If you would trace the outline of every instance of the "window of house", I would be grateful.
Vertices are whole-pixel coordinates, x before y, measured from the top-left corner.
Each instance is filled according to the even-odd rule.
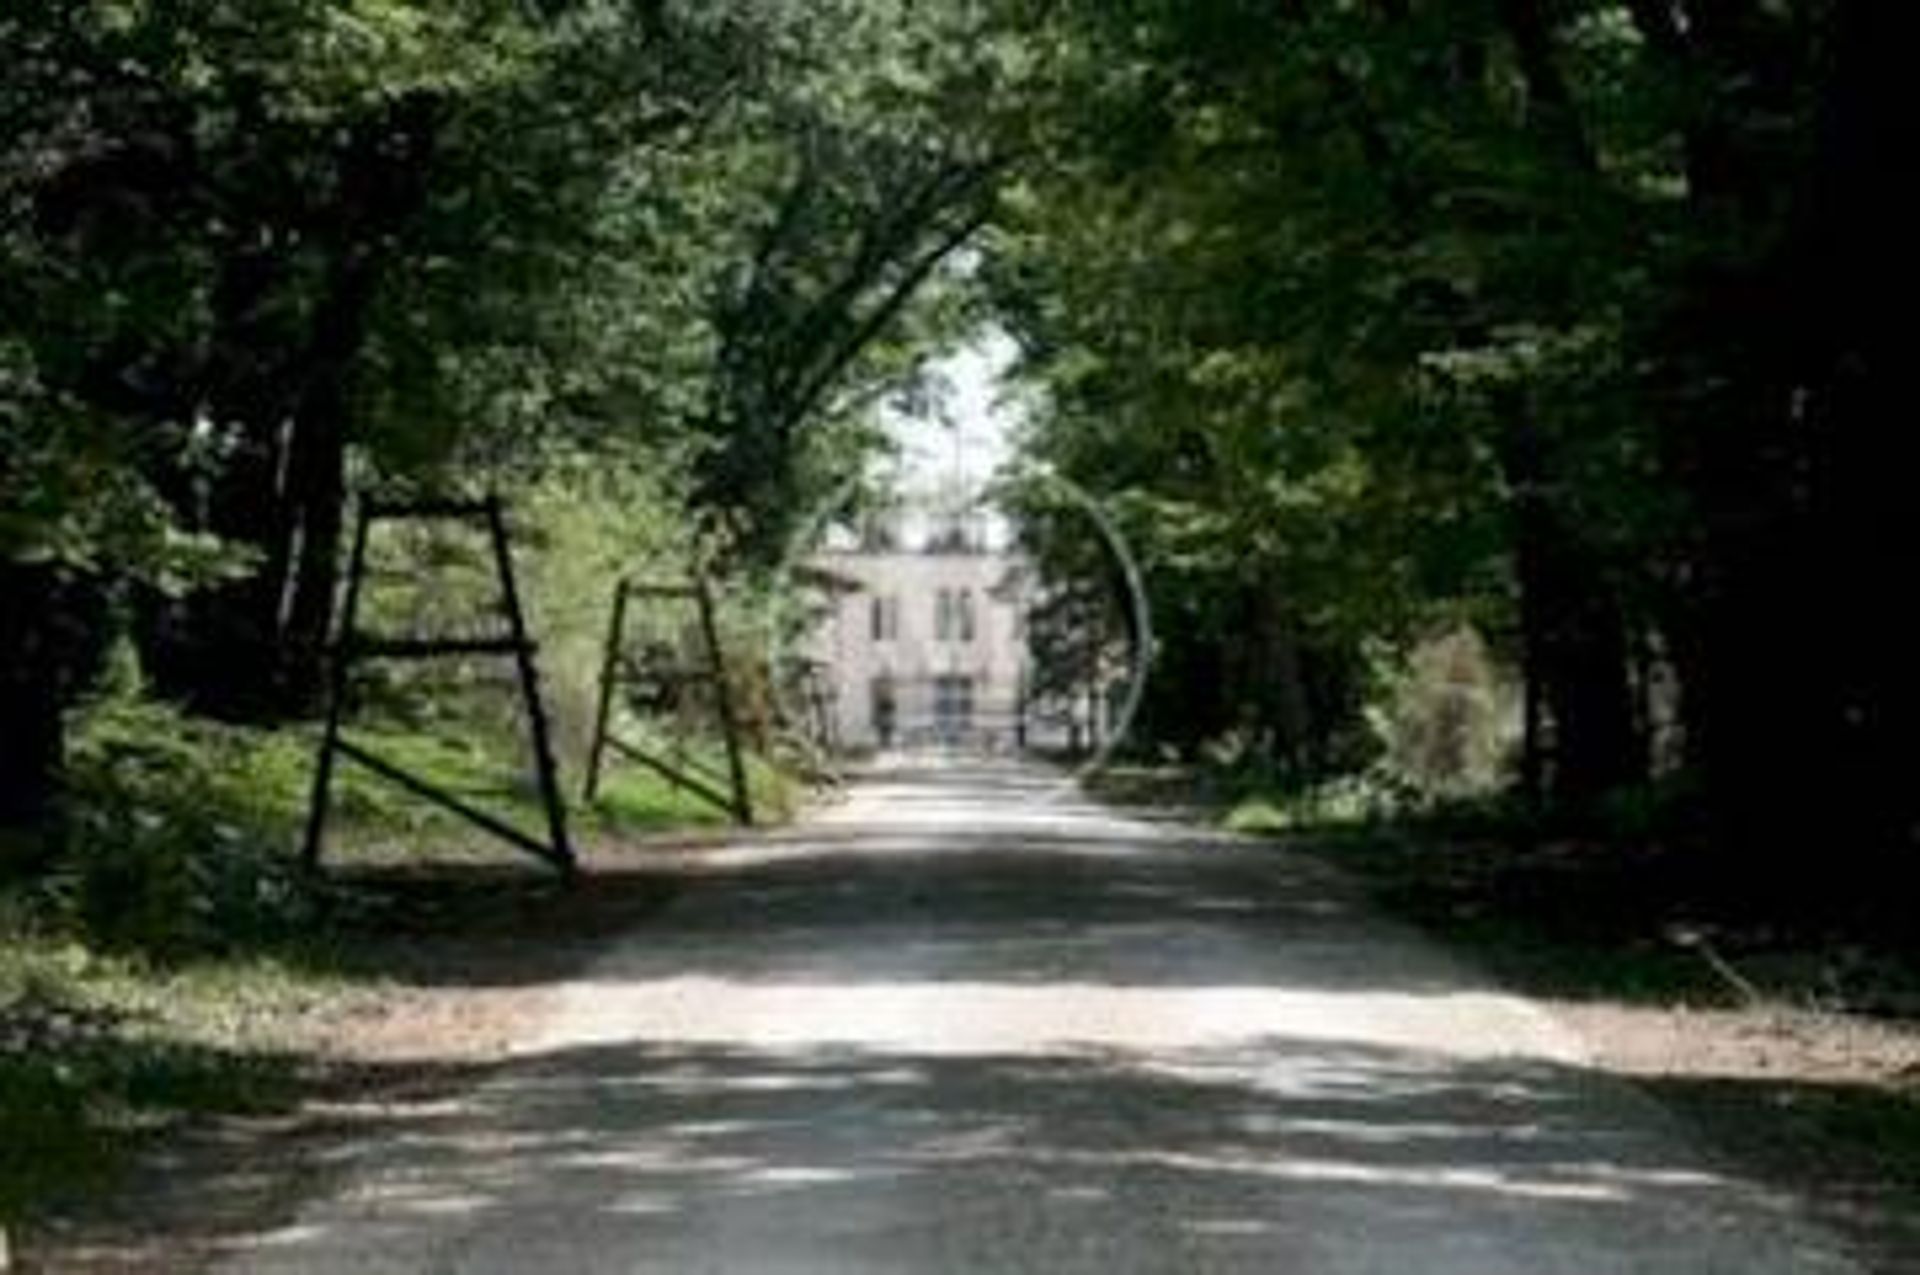
[[[943,740],[951,741],[969,732],[972,726],[973,710],[973,680],[965,676],[941,676],[934,679],[934,720],[936,731]]]
[[[899,619],[898,598],[876,596],[871,600],[870,623],[871,638],[875,641],[889,641],[898,639]]]
[[[935,639],[939,641],[959,641],[965,643],[974,642],[977,626],[977,621],[973,595],[970,589],[942,589],[937,592],[934,620]]]
[[[883,748],[892,745],[897,719],[897,703],[894,682],[890,675],[883,674],[872,679],[870,690],[871,698],[870,705],[871,723],[876,740]]]

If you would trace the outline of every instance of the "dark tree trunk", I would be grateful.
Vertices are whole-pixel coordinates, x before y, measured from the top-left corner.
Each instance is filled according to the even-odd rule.
[[[1688,757],[1700,780],[1716,842],[1728,855],[1728,886],[1802,912],[1824,895],[1836,903],[1887,867],[1908,868],[1912,837],[1911,730],[1920,721],[1911,656],[1920,637],[1896,580],[1917,529],[1899,424],[1909,414],[1902,368],[1911,359],[1896,315],[1914,292],[1914,200],[1900,174],[1916,141],[1900,55],[1914,33],[1912,7],[1845,2],[1832,10],[1812,166],[1798,176],[1799,210],[1777,228],[1785,250],[1694,284],[1689,307],[1669,317],[1662,339],[1688,356],[1671,375],[1668,465],[1692,501],[1699,530],[1670,635],[1679,672]],[[1739,134],[1740,102],[1724,101],[1691,136],[1695,206],[1706,224],[1761,226],[1794,183],[1778,145]],[[1739,96],[1783,92],[1779,34],[1752,5],[1738,5],[1736,19],[1697,25],[1676,49],[1716,71],[1741,70]],[[1682,387],[1690,383],[1723,387],[1709,396]],[[1819,855],[1830,870],[1809,872],[1809,855]]]
[[[263,720],[271,717],[272,629],[277,584],[286,572],[286,537],[279,479],[283,467],[278,456],[287,439],[283,435],[247,438],[209,491],[207,529],[227,542],[254,550],[260,557],[255,569],[242,579],[200,591],[176,606],[151,653],[151,665],[158,691],[198,712],[232,720]]]
[[[48,566],[0,562],[0,830],[52,834],[59,812],[64,770],[64,714],[93,675],[105,642],[105,610],[99,588],[90,582],[67,580]]]
[[[211,530],[259,553],[259,566],[247,579],[202,595],[189,604],[165,665],[164,687],[202,712],[240,720],[276,721],[311,711],[318,699],[324,650],[332,618],[343,517],[352,374],[367,339],[379,283],[404,231],[424,204],[438,109],[431,96],[404,99],[354,132],[341,156],[340,194],[324,244],[327,266],[295,349],[277,349],[253,318],[277,280],[241,259],[231,268],[233,311],[225,341],[216,347],[214,380],[229,418],[245,427],[241,451],[223,475],[208,511]]]
[[[1545,810],[1547,766],[1545,638],[1547,619],[1541,612],[1541,598],[1538,589],[1528,587],[1528,581],[1537,579],[1540,568],[1534,560],[1536,536],[1524,519],[1517,518],[1515,555],[1516,575],[1519,582],[1519,637],[1523,703],[1519,789],[1528,811],[1536,815]]]
[[[282,612],[284,620],[279,637],[279,699],[282,710],[293,715],[313,711],[320,703],[327,642],[331,631],[339,573],[345,502],[345,405],[330,403],[316,406],[301,440],[307,453],[299,468],[298,538],[291,592]]]
[[[1204,608],[1190,605],[1175,613],[1158,616],[1153,669],[1147,681],[1140,712],[1139,733],[1143,739],[1172,742],[1186,759],[1197,759],[1206,745],[1236,724],[1228,702],[1232,691],[1232,673],[1225,654],[1222,628]]]
[[[344,518],[346,453],[350,424],[350,383],[354,361],[365,346],[384,256],[369,249],[342,263],[315,317],[315,333],[303,373],[304,388],[296,408],[286,487],[288,575],[276,605],[274,637],[276,710],[293,716],[313,709],[319,701],[325,650],[333,617]]]
[[[1790,268],[1796,282],[1789,311],[1803,371],[1791,409],[1808,441],[1807,613],[1818,638],[1820,731],[1807,740],[1818,766],[1820,809],[1805,821],[1808,830],[1851,846],[1865,896],[1900,899],[1900,889],[1875,889],[1873,883],[1913,881],[1916,804],[1912,779],[1913,734],[1920,721],[1915,651],[1920,649],[1920,625],[1904,585],[1919,528],[1906,436],[1912,411],[1910,339],[1900,318],[1920,283],[1914,228],[1920,205],[1904,172],[1920,139],[1911,106],[1908,55],[1920,26],[1912,6],[1849,0],[1837,6],[1812,167]]]
[[[1594,581],[1596,573],[1555,568],[1538,585],[1561,598],[1548,643],[1546,704],[1554,729],[1552,793],[1555,804],[1578,814],[1592,813],[1601,799],[1624,787],[1644,781],[1647,775],[1646,747],[1635,729],[1634,703],[1627,635],[1621,609],[1603,586],[1585,594],[1572,587],[1581,576]]]
[[[55,608],[55,578],[45,567],[0,563],[0,829],[39,828],[47,821],[57,801],[62,759],[62,697],[60,692],[58,632],[48,621]]]
[[[1623,610],[1603,569],[1551,497],[1550,470],[1538,432],[1524,404],[1510,404],[1502,460],[1513,501],[1514,550],[1528,700],[1529,754],[1522,762],[1534,797],[1575,818],[1588,816],[1608,793],[1647,778],[1648,759],[1645,741],[1636,729],[1628,632]]]
[[[1256,580],[1249,586],[1247,631],[1249,692],[1248,705],[1253,711],[1255,730],[1264,754],[1289,775],[1305,775],[1312,755],[1311,725],[1300,638],[1274,583]]]

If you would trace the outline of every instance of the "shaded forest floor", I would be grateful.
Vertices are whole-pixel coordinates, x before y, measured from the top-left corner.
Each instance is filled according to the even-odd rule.
[[[1304,849],[1357,878],[1380,905],[1490,970],[1508,987],[1532,996],[1579,1034],[1596,1066],[1627,1076],[1726,1158],[1806,1200],[1814,1215],[1875,1253],[1877,1271],[1920,1271],[1920,1023],[1912,1015],[1915,974],[1911,953],[1890,944],[1754,921],[1708,920],[1686,895],[1661,894],[1659,868],[1636,853],[1585,846],[1432,841],[1417,835],[1391,838],[1331,836],[1301,840]]]
[[[63,1190],[45,1191],[11,1237],[16,1272],[179,1273],[206,1269],[232,1240],[290,1222],[299,1204],[325,1188],[343,1149],[452,1102],[503,1064],[543,1013],[554,987],[667,902],[673,888],[649,868],[659,848],[637,842],[631,850],[606,849],[570,888],[516,865],[364,866],[339,876],[341,892],[353,905],[332,921],[327,938],[273,980],[279,994],[268,994],[259,970],[228,976],[251,989],[247,995],[181,975],[168,993],[169,1009],[144,1015],[41,1004],[47,1071],[93,1076],[95,1095],[86,1144],[72,1145],[76,1119],[48,1119],[48,1132],[64,1142]],[[17,1001],[4,1017],[14,1033],[30,1030]],[[96,981],[85,984],[96,1002],[119,994]],[[218,1028],[204,1021],[214,1011],[229,1016]],[[77,1031],[90,1012],[98,1026]]]
[[[1595,1066],[1629,1077],[1697,1138],[1736,1166],[1803,1199],[1814,1216],[1859,1243],[1878,1272],[1920,1272],[1920,936],[1832,919],[1816,923],[1721,907],[1692,866],[1674,852],[1427,825],[1355,822],[1272,833],[1278,844],[1328,863],[1355,881],[1383,912],[1417,928],[1545,1007],[1580,1037]],[[1228,822],[1245,799],[1179,770],[1121,770],[1099,784],[1111,801],[1185,810],[1197,818]]]
[[[328,1187],[345,1147],[430,1115],[491,1074],[544,1012],[553,988],[670,902],[676,888],[655,845],[599,853],[592,872],[571,891],[518,864],[440,863],[430,870],[374,861],[343,873],[345,906],[304,965],[253,981],[246,997],[215,981],[142,992],[172,1001],[163,1009],[22,999],[6,1030],[39,1033],[46,1073],[103,1077],[112,1139],[142,1151],[69,1166],[73,1187],[13,1234],[18,1270],[179,1273],[205,1268],[229,1240],[292,1220],[297,1205]],[[1431,935],[1542,1004],[1581,1036],[1595,1065],[1630,1077],[1700,1141],[1740,1169],[1800,1196],[1815,1216],[1856,1241],[1880,1272],[1920,1272],[1920,1025],[1900,1015],[1914,986],[1912,957],[1891,947],[1705,917],[1690,899],[1661,891],[1659,866],[1635,854],[1368,827],[1288,834],[1285,848],[1329,862],[1360,884],[1384,911]],[[1163,806],[1193,799],[1190,786],[1133,778],[1110,795]],[[172,1032],[198,1006],[216,1006],[235,1020]]]
[[[95,713],[81,739],[76,834],[68,852],[48,861],[24,841],[0,845],[0,1271],[9,1250],[24,1269],[73,1269],[78,1252],[106,1253],[107,1269],[143,1270],[261,1208],[260,1201],[219,1207],[278,1190],[309,1157],[272,1151],[283,1137],[299,1143],[348,1097],[463,1080],[515,1038],[536,987],[556,980],[656,899],[658,884],[615,869],[566,891],[543,866],[350,767],[338,776],[326,881],[315,886],[296,870],[293,850],[304,824],[314,740],[306,729],[252,730],[191,720],[161,706],[114,701]],[[480,727],[462,733],[369,726],[358,732],[387,757],[534,835],[546,814],[511,750]],[[721,835],[726,815],[637,767],[610,772],[597,803],[570,811],[576,842],[597,847]],[[788,775],[754,758],[755,805],[771,821],[787,818],[802,789]],[[163,1155],[154,1183],[193,1182],[195,1194],[170,1215],[148,1199],[140,1156],[157,1148]],[[189,1173],[171,1161],[191,1146],[217,1163]],[[123,1204],[132,1212],[111,1241],[95,1234]],[[247,1156],[235,1161],[219,1145],[231,1135]]]

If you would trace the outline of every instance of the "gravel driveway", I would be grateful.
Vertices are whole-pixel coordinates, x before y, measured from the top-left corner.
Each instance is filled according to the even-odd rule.
[[[422,1113],[382,1143],[353,1148],[339,1191],[228,1262],[231,1272],[1037,1272],[1229,1272],[1432,1275],[1851,1272],[1835,1241],[1758,1188],[1726,1176],[1632,1089],[1583,1065],[1579,1044],[1526,1002],[1503,994],[1416,936],[1367,914],[1340,880],[1282,850],[1121,815],[1063,794],[1052,773],[1009,766],[928,764],[869,775],[845,802],[799,828],[699,852],[676,904],[569,985],[501,1074],[462,1101]]]

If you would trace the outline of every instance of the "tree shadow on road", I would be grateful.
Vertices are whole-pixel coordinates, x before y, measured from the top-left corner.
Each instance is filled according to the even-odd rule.
[[[1657,1119],[1607,1081],[1577,1067],[1513,1060],[1477,1060],[1325,1042],[1262,1039],[1237,1050],[1148,1057],[1108,1051],[965,1056],[822,1046],[779,1050],[629,1043],[550,1052],[501,1068],[461,1099],[392,1104],[307,1147],[325,1173],[380,1183],[377,1197],[306,1215],[245,1245],[245,1269],[613,1269],[637,1271],[1186,1270],[1640,1272],[1829,1270],[1820,1253],[1800,1248],[1785,1206],[1676,1151]]]
[[[162,1201],[139,1210],[146,1231],[93,1244],[101,1269],[149,1269],[157,1244],[191,1255],[246,1241],[246,1269],[456,1269],[583,1269],[654,1270],[1213,1270],[1563,1272],[1825,1269],[1786,1223],[1789,1209],[1694,1155],[1657,1107],[1610,1076],[1571,1062],[1498,1056],[1497,1042],[1440,1039],[1396,1044],[1271,1031],[1262,1009],[1290,996],[1392,1002],[1392,1014],[1437,1012],[1486,984],[1366,909],[1344,877],[1311,857],[1180,830],[1127,847],[1070,819],[1020,832],[946,829],[933,845],[911,819],[771,834],[724,846],[605,848],[571,892],[487,872],[398,874],[370,882],[355,958],[402,980],[451,989],[567,981],[585,998],[640,987],[691,1005],[683,1024],[622,1018],[606,1043],[564,1042],[495,1067],[375,1066],[331,1073],[305,1111],[202,1131],[205,1171],[158,1174]],[[1920,1271],[1911,1185],[1864,1163],[1834,1163],[1819,1214],[1868,1246],[1880,1271]],[[1777,1104],[1869,1122],[1888,1117],[1879,1094],[1856,1087],[1695,1078],[1641,1087],[1686,1111],[1718,1106],[1730,1128]],[[872,1020],[821,1028],[820,997],[844,997],[856,1015],[924,995],[956,1012],[1033,1008],[1034,1035],[1011,1041],[950,1031],[936,1049]],[[1075,1039],[1073,1015],[1226,1024],[1199,1046],[1135,1040],[1110,1021]],[[381,1184],[371,1203],[298,1214],[298,1202],[348,1180]],[[785,1005],[804,1026],[787,1039],[752,1039]]]

